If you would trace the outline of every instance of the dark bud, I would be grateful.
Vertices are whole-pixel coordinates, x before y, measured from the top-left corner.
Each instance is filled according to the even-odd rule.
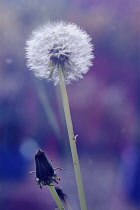
[[[62,189],[58,187],[55,187],[57,193],[60,199],[65,203],[66,203],[66,201],[67,195],[63,193]]]
[[[36,180],[41,189],[42,189],[42,186],[49,185],[53,185],[53,181],[54,182],[58,184],[58,180],[60,180],[54,172],[54,170],[52,166],[51,161],[49,162],[45,154],[45,152],[44,152],[40,149],[39,148],[35,156],[36,170]]]

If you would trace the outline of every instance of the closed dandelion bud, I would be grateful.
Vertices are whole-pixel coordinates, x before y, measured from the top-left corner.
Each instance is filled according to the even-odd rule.
[[[49,186],[53,185],[53,181],[54,182],[58,184],[58,180],[60,180],[55,173],[54,173],[56,169],[53,169],[52,164],[51,166],[51,162],[49,162],[44,152],[40,149],[39,148],[35,156],[36,170],[36,180],[41,189],[42,189],[43,184],[44,186],[47,185],[51,185]]]
[[[72,83],[70,82],[79,79],[77,78],[82,78],[82,74],[86,73],[92,64],[91,59],[95,57],[92,55],[93,46],[91,43],[91,37],[82,29],[76,25],[72,23],[68,23],[63,21],[58,22],[50,22],[34,31],[29,39],[26,44],[27,65],[29,69],[33,71],[37,77],[41,78],[45,78],[50,81],[53,81],[55,85],[62,82],[59,76],[59,68],[61,68],[63,72],[66,84]]]

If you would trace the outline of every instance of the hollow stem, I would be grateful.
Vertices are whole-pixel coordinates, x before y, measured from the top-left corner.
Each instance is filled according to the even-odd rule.
[[[49,189],[58,207],[58,210],[65,210],[59,197],[56,191],[54,186],[48,186]]]
[[[72,156],[75,173],[77,185],[80,202],[81,209],[83,210],[87,210],[86,202],[85,197],[83,185],[82,178],[81,174],[79,161],[78,156],[76,145],[76,140],[74,135],[73,126],[71,118],[71,114],[70,111],[68,98],[66,88],[65,80],[63,71],[65,71],[65,69],[62,69],[60,65],[59,67],[59,72],[60,82],[60,86],[62,98],[63,105],[66,122],[68,133],[70,145]]]

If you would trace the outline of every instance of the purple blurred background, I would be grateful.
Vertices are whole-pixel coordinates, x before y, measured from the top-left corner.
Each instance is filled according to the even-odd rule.
[[[138,210],[140,201],[140,154],[139,152],[140,148],[138,127],[140,114],[139,105],[140,107],[138,82],[139,78],[138,65],[139,60],[138,55],[138,33],[140,15],[139,10],[140,5],[138,0],[80,0],[36,0],[32,1],[28,0],[0,0],[0,12],[1,16],[0,21],[0,209],[3,210],[50,210],[56,208],[56,206],[46,186],[41,191],[35,181],[35,175],[27,173],[35,169],[34,156],[38,147],[46,152],[49,159],[53,159],[53,166],[67,169],[57,173],[61,179],[60,186],[68,196],[68,200],[74,210],[80,210],[77,194],[77,191],[67,134],[59,87],[45,81],[36,79],[32,73],[26,68],[25,47],[25,43],[32,31],[34,29],[50,20],[59,20],[61,19],[73,22],[84,28],[93,38],[93,42],[95,46],[95,54],[94,65],[86,75],[79,81],[67,86],[75,134],[78,134],[77,143],[83,179],[87,202],[88,210]]]

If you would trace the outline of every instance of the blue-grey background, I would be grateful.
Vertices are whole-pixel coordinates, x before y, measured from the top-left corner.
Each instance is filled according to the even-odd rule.
[[[50,210],[56,207],[47,187],[40,190],[35,181],[35,174],[27,173],[35,169],[34,156],[38,147],[46,152],[48,159],[53,159],[53,166],[65,168],[67,170],[58,172],[61,180],[59,185],[68,196],[68,200],[74,210],[80,210],[77,194],[77,190],[66,128],[59,87],[45,81],[36,79],[32,73],[26,68],[25,47],[25,43],[32,31],[37,27],[51,20],[64,20],[76,23],[86,30],[88,34],[92,36],[95,47],[95,55],[94,64],[84,78],[67,86],[75,135],[78,134],[77,145],[88,208],[88,210],[138,210],[139,205],[140,175],[139,163],[140,163],[139,151],[140,147],[138,130],[140,111],[139,111],[138,64],[139,60],[138,55],[139,15],[139,0],[134,0],[64,0],[0,0],[0,210]]]

